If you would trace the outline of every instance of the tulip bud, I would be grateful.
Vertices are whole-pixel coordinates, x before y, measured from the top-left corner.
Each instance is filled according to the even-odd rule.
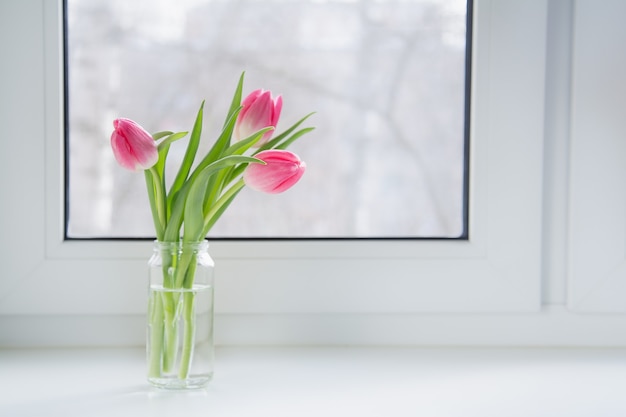
[[[134,121],[124,118],[120,118],[113,121],[114,130],[111,136],[111,144],[114,156],[119,164],[126,169],[134,171],[145,170],[151,168],[158,160],[158,151],[157,146],[151,135]]]
[[[275,194],[283,192],[290,188],[301,178],[305,171],[306,165],[296,154],[285,150],[265,150],[253,156],[263,161],[267,164],[254,163],[249,164],[244,172],[243,177],[245,184],[258,191]]]
[[[282,107],[282,98],[280,95],[274,98],[271,92],[260,89],[252,92],[242,101],[242,108],[238,116],[234,133],[236,140],[243,140],[261,129],[271,126],[275,128],[279,119]],[[271,137],[273,132],[270,131],[265,133],[261,139],[254,145],[257,147],[264,145]]]

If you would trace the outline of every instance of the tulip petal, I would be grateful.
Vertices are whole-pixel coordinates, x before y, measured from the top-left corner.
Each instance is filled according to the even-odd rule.
[[[255,164],[249,165],[244,172],[243,178],[246,185],[258,191],[274,194],[283,192],[287,190],[297,183],[304,173],[306,165],[297,155],[291,152],[283,150],[268,150],[256,154],[255,157],[265,162],[267,165]]]
[[[114,155],[119,164],[123,167],[130,170],[136,171],[148,169],[156,164],[158,160],[158,152],[157,147],[151,135],[135,122],[129,119],[120,118],[113,121],[114,130],[111,136],[111,144]]]
[[[277,124],[280,117],[283,102],[282,100],[282,96],[278,95],[274,100],[273,105],[273,109],[271,121],[271,125],[275,127]]]
[[[243,106],[242,113],[246,113],[253,102],[254,103],[258,98],[258,97],[262,95],[264,91],[263,89],[257,89],[252,92],[247,96],[244,99],[241,104]]]
[[[234,134],[237,141],[241,140],[250,136],[259,130],[270,126],[275,128],[278,122],[282,108],[282,96],[272,97],[271,91],[259,89],[252,92],[242,101],[242,108],[237,118]],[[255,146],[260,147],[270,139],[273,133],[271,130],[264,134],[262,138]]]

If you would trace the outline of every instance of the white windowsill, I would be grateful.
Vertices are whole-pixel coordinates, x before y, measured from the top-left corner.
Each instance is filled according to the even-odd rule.
[[[144,381],[143,349],[52,349],[0,350],[0,384],[3,388],[0,398],[0,415],[13,416],[143,416],[307,416],[442,416],[446,417],[533,416],[626,416],[626,401],[622,387],[626,386],[626,349],[479,349],[304,347],[221,347],[217,353],[216,376],[206,391],[172,392],[151,389]]]

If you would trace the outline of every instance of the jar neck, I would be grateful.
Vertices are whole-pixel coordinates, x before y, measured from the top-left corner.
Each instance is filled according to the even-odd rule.
[[[190,242],[176,241],[172,242],[155,240],[153,244],[153,248],[155,252],[169,252],[174,253],[178,252],[187,251],[199,252],[208,250],[209,244],[207,240],[203,240],[195,242]]]

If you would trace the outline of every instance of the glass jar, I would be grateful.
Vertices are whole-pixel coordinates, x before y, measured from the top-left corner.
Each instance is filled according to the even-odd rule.
[[[214,344],[213,333],[214,311],[214,263],[208,252],[208,242],[165,242],[155,241],[153,254],[149,261],[149,293],[147,317],[147,346],[148,380],[155,387],[173,389],[191,389],[205,387],[212,378],[214,363]]]

